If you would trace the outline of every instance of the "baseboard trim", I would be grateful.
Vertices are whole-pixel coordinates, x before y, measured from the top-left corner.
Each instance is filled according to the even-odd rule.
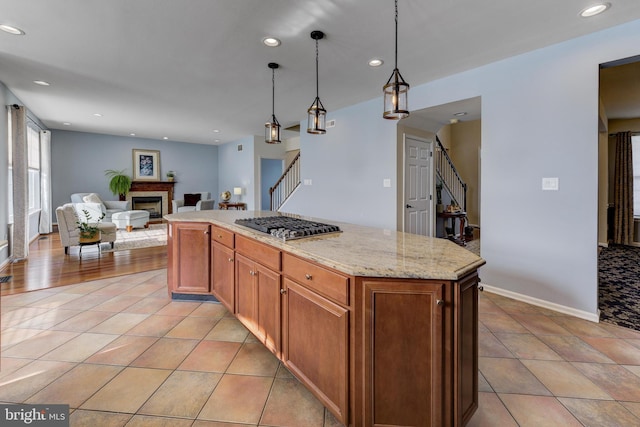
[[[482,283],[483,290],[492,293],[520,301],[554,311],[569,315],[597,323],[599,323],[600,313],[599,308],[596,313],[592,313],[565,306],[518,293]]]

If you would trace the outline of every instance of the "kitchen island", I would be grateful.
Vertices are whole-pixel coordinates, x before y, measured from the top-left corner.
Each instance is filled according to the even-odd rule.
[[[281,215],[274,212],[248,211],[198,211],[168,215],[168,284],[170,293],[213,296],[224,305],[345,425],[362,426],[385,425],[408,426],[461,426],[467,423],[478,406],[478,268],[484,264],[483,259],[445,239],[429,238],[395,231],[322,220],[340,227],[341,232],[286,241],[235,223],[236,219]]]

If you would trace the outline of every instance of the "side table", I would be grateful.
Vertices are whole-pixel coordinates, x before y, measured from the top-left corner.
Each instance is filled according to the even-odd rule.
[[[247,205],[246,204],[246,203],[239,202],[235,203],[227,202],[220,202],[219,205],[219,209],[224,210],[234,209],[239,210],[246,210]]]
[[[443,218],[444,235],[460,245],[465,246],[466,244],[464,233],[464,229],[466,218],[466,212],[460,211],[458,212],[443,212],[437,213],[437,217]],[[451,225],[451,229],[454,233],[454,236],[449,237],[446,229],[446,219],[450,219]],[[455,238],[455,223],[458,219],[460,223],[459,229],[460,235],[460,239]]]

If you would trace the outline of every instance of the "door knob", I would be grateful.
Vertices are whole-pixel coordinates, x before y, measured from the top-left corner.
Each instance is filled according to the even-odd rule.
[[[406,208],[412,208],[414,207],[408,204],[406,204]]]

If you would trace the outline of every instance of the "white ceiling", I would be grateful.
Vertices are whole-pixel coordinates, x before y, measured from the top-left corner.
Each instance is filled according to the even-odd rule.
[[[277,62],[282,67],[276,71],[276,115],[284,128],[306,119],[306,111],[315,97],[315,43],[310,37],[311,30],[323,30],[327,37],[319,42],[320,66],[320,98],[329,112],[353,104],[381,96],[382,89],[394,66],[394,2],[388,0],[0,0],[1,23],[17,26],[27,32],[23,37],[0,33],[0,80],[50,128],[123,135],[133,132],[139,137],[209,144],[229,142],[245,136],[264,134],[264,122],[271,116],[271,73],[267,62]],[[613,6],[603,14],[589,19],[578,17],[578,12],[596,0],[484,0],[399,0],[399,68],[406,80],[413,86],[521,53],[640,18],[640,0],[610,0]],[[283,40],[278,48],[266,48],[260,41],[267,35]],[[374,69],[366,64],[373,57],[384,58],[384,66]],[[50,82],[48,88],[33,84],[34,79]]]

